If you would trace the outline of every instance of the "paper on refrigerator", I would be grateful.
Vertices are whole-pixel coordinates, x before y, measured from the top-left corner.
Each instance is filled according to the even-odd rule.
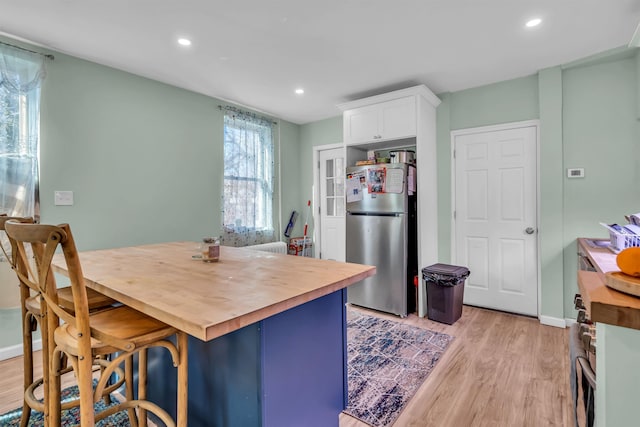
[[[386,185],[385,189],[387,193],[402,193],[404,188],[404,169],[392,169],[388,168],[386,174]]]
[[[409,169],[407,187],[408,191],[408,195],[413,195],[416,191],[416,171],[415,167],[410,166]]]
[[[363,198],[362,190],[362,186],[360,182],[360,178],[357,176],[353,176],[346,179],[346,199],[347,203],[361,201]]]

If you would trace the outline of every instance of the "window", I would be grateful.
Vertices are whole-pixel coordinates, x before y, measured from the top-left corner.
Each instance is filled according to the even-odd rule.
[[[273,241],[275,236],[273,223],[274,189],[274,162],[273,121],[249,114],[226,106],[224,117],[224,170],[223,209],[223,242],[228,245],[243,246]]]
[[[39,123],[40,85],[44,75],[44,55],[0,43],[0,213],[12,216],[32,217],[38,221],[39,215],[38,183],[39,175]],[[3,234],[0,239],[3,248],[8,251],[10,245]],[[4,250],[0,256],[0,260],[7,254]]]
[[[39,168],[38,162],[39,144],[39,120],[40,84],[44,74],[43,56],[0,44],[0,213],[5,213],[11,216],[29,216],[37,218],[39,214],[38,186]]]

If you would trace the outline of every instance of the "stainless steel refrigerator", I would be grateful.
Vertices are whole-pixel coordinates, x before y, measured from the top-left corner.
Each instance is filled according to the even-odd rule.
[[[349,303],[405,317],[410,312],[415,311],[415,294],[414,277],[418,274],[417,261],[416,190],[415,167],[404,163],[347,167],[346,191],[347,195],[346,238],[346,261],[377,266],[377,272],[375,276],[366,279],[347,288],[347,298]]]

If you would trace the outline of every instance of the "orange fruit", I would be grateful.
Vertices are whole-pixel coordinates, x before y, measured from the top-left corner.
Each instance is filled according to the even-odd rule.
[[[623,250],[617,255],[616,262],[621,271],[626,274],[631,276],[640,277],[640,247],[631,247]]]

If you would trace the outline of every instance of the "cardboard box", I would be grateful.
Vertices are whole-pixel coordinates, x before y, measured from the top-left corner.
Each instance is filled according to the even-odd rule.
[[[306,243],[304,237],[292,237],[289,241],[288,250],[288,254],[298,256],[313,257],[313,243],[311,237],[306,237]]]

